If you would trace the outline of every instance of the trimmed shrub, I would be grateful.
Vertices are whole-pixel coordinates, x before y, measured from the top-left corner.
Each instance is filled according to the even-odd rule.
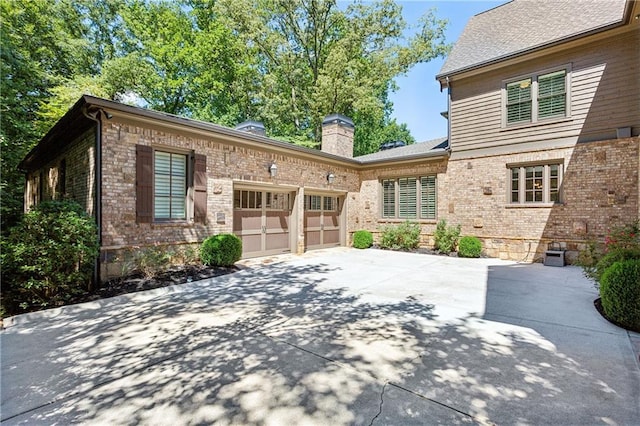
[[[210,237],[204,240],[201,246],[200,253],[200,258],[203,264],[209,266],[231,266],[241,258],[242,252],[242,241],[235,234],[219,234]]]
[[[608,318],[626,328],[636,331],[640,331],[640,259],[634,259],[617,262],[608,267],[602,275],[600,289],[602,306],[605,313]]]
[[[472,236],[464,236],[459,240],[458,245],[458,255],[461,257],[472,258],[476,258],[480,257],[482,249],[482,245],[480,240],[476,237]]]
[[[438,222],[434,235],[434,246],[436,250],[445,253],[449,253],[455,250],[461,230],[461,226],[459,225],[447,227],[446,220],[443,219]]]
[[[20,223],[10,230],[8,237],[2,241],[2,292],[4,309],[9,314],[36,310],[51,306],[60,306],[71,300],[76,296],[92,289],[91,281],[95,262],[99,252],[99,247],[96,222],[77,203],[69,201],[44,201],[24,215]]]
[[[601,258],[597,262],[591,276],[597,283],[601,283],[602,276],[607,269],[615,263],[618,262],[627,260],[640,259],[640,248],[618,248],[608,252]]]
[[[411,250],[418,247],[420,239],[420,227],[418,223],[408,221],[398,225],[390,225],[386,226],[381,229],[380,244],[380,248],[395,250]]]
[[[366,230],[359,230],[353,233],[353,248],[364,249],[371,247],[373,243],[373,238],[372,233]]]

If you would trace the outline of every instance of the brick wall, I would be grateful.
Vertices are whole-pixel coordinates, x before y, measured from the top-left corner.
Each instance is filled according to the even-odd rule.
[[[86,212],[92,215],[94,211],[95,199],[95,132],[93,128],[74,141],[62,152],[49,159],[43,167],[27,174],[24,200],[25,204],[25,211],[32,207],[36,202],[55,199],[68,199],[76,201],[85,208]],[[61,186],[61,179],[60,167],[62,160],[66,162],[65,183]],[[61,187],[65,187],[65,193],[60,192]],[[43,183],[39,184],[42,177]]]

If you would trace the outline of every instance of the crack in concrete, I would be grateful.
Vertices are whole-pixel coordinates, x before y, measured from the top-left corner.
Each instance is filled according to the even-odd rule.
[[[375,421],[382,413],[384,401],[384,395],[388,382],[386,382],[383,386],[380,395],[380,400],[379,409],[378,413],[374,416],[369,425],[369,426],[373,426],[373,425]]]

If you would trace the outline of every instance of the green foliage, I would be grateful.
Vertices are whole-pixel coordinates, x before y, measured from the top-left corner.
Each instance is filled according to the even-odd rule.
[[[605,251],[608,251],[620,248],[640,248],[640,221],[636,219],[636,221],[616,227],[612,228],[605,239]]]
[[[602,276],[600,289],[602,306],[607,317],[624,327],[636,331],[640,331],[640,259],[634,259],[614,263],[606,269]]]
[[[477,237],[471,236],[465,236],[459,239],[458,246],[458,255],[461,257],[472,258],[476,258],[480,257],[482,250],[482,245],[481,241]]]
[[[364,249],[371,247],[373,243],[373,238],[372,233],[366,230],[359,230],[354,232],[353,237],[353,248]]]
[[[86,214],[78,204],[66,201],[48,201],[42,203],[25,215],[17,226],[11,229],[8,236],[2,240],[2,286],[3,304],[6,310],[11,313],[41,309],[45,307],[61,305],[76,295],[91,290],[91,279],[95,262],[99,251],[97,229],[94,219]]]
[[[598,260],[590,277],[596,281],[596,283],[601,283],[602,277],[607,269],[612,265],[617,262],[636,259],[640,259],[640,247],[635,248],[616,248],[608,252]]]
[[[235,234],[218,234],[205,239],[201,245],[200,256],[202,263],[208,266],[231,266],[241,258],[242,252],[242,242]]]
[[[401,224],[395,225],[387,225],[381,229],[380,243],[380,247],[384,249],[399,250],[411,250],[416,248],[419,246],[421,229],[418,223],[408,221]]]
[[[459,225],[447,227],[446,219],[442,219],[437,223],[434,235],[434,245],[436,250],[445,253],[449,253],[455,250],[461,230],[461,226]]]
[[[155,245],[143,248],[135,247],[127,250],[122,258],[117,260],[121,262],[122,266],[121,274],[124,276],[137,273],[141,274],[148,279],[154,277],[163,272],[170,266],[174,252],[165,246]]]

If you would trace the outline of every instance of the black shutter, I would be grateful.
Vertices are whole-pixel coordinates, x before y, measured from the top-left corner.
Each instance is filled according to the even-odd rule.
[[[153,219],[153,150],[150,146],[136,145],[136,219],[137,223],[151,223]]]
[[[195,154],[194,181],[194,222],[206,223],[207,213],[207,183],[206,160],[206,155]]]

